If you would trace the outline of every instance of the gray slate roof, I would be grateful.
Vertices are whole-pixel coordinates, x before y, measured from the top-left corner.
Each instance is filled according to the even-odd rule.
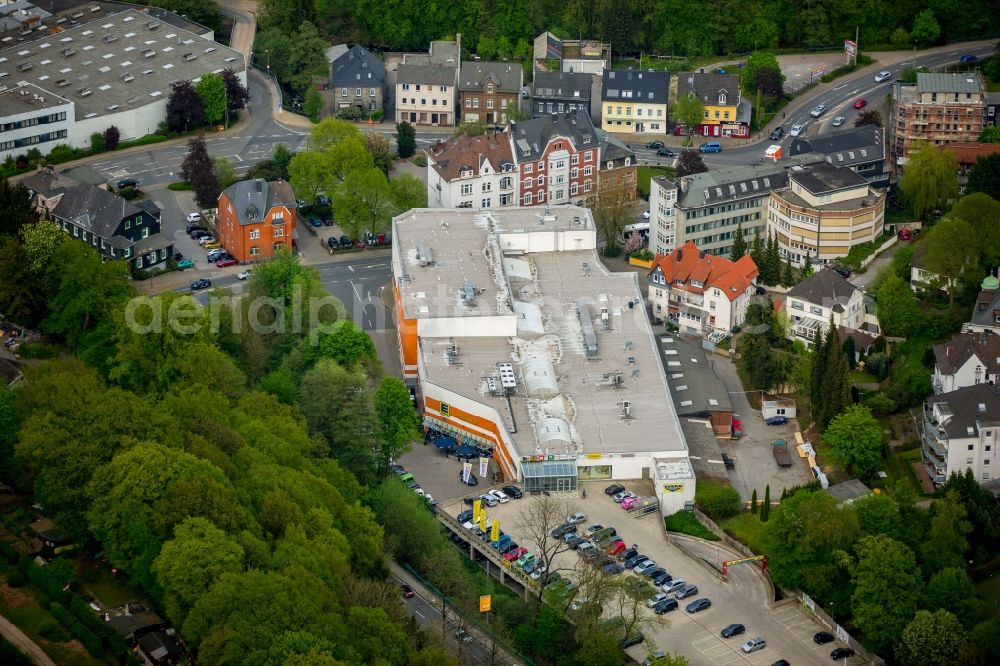
[[[42,169],[24,178],[20,181],[23,186],[32,191],[37,193],[46,198],[50,198],[71,188],[78,186],[81,182],[63,173]]]
[[[462,63],[459,81],[459,90],[481,90],[484,81],[491,78],[498,87],[497,92],[519,94],[523,79],[523,69],[521,63],[495,62],[486,62],[475,61]]]
[[[994,313],[1000,309],[1000,290],[983,290],[978,294],[970,322],[970,324],[987,327],[997,327]]]
[[[989,374],[995,374],[1000,372],[1000,335],[990,332],[967,332],[956,336],[946,342],[934,346],[935,364],[942,374],[949,375],[955,372],[974,355],[983,363]]]
[[[655,72],[628,70],[605,70],[602,86],[602,101],[624,101],[638,103],[666,104],[668,101],[670,72]]]
[[[813,137],[793,137],[788,154],[792,156],[808,153],[822,154],[833,164],[840,166],[850,166],[884,159],[884,133],[881,128],[870,125],[856,128],[849,128]]]
[[[239,223],[243,225],[259,223],[274,206],[284,206],[290,209],[297,208],[296,200],[289,184],[284,181],[276,181],[268,182],[261,179],[240,181],[232,185],[223,192],[232,204],[236,212]]]
[[[972,72],[965,73],[917,73],[917,87],[920,92],[963,93],[983,93],[983,85],[978,73]]]
[[[439,65],[422,65],[400,64],[397,69],[396,84],[446,85],[451,86],[456,85],[456,68]]]
[[[872,490],[859,480],[855,479],[849,480],[829,487],[826,492],[836,498],[842,503],[846,502],[849,503],[856,499],[872,494]]]
[[[950,392],[926,398],[928,407],[944,403],[951,416],[937,425],[949,439],[961,439],[978,436],[978,431],[981,426],[994,427],[1000,423],[1000,387],[988,384],[977,384]]]
[[[67,190],[53,211],[54,216],[74,223],[102,239],[109,240],[114,244],[114,234],[123,219],[141,212],[138,207],[121,197],[99,188],[86,184],[79,184]],[[120,239],[127,244],[132,244],[126,239]]]
[[[577,151],[600,146],[593,123],[585,110],[578,109],[570,112],[557,113],[512,124],[510,131],[514,147],[514,158],[516,162],[536,160],[540,158],[549,140],[558,135],[570,138]]]
[[[591,98],[593,74],[578,72],[540,72],[534,72],[533,91],[533,96],[538,99],[556,98],[561,99],[577,99],[588,102]]]
[[[786,298],[795,298],[818,305],[834,303],[844,303],[849,300],[857,289],[856,287],[830,268],[824,268],[793,287],[786,294]]]
[[[835,166],[825,161],[809,165],[792,167],[789,173],[789,177],[794,180],[805,189],[815,195],[823,195],[867,185],[867,180],[851,169]]]
[[[735,74],[719,74],[712,72],[683,72],[678,74],[678,98],[682,97],[691,92],[705,105],[711,105],[718,106],[720,93],[725,93],[725,106],[736,106],[740,100],[739,77]]]
[[[331,81],[334,86],[342,85],[349,86],[354,85],[368,87],[375,85],[382,86],[385,81],[384,63],[372,53],[360,45],[355,45],[336,56],[332,63]],[[331,47],[328,53],[338,47]]]
[[[678,194],[678,207],[685,209],[696,208],[717,203],[755,197],[767,197],[770,191],[786,187],[788,183],[787,167],[791,165],[813,163],[819,161],[820,157],[809,154],[777,163],[765,162],[759,164],[716,169],[667,181],[682,186]]]
[[[605,132],[599,129],[595,129],[601,150],[600,155],[600,161],[603,166],[608,161],[615,161],[622,160],[627,157],[635,158],[635,153],[627,145]]]

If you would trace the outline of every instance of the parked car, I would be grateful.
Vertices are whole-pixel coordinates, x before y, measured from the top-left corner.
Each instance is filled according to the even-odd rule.
[[[877,73],[874,78],[875,82],[879,83],[888,80],[892,75],[890,71],[883,70]]]
[[[813,108],[810,112],[810,116],[814,118],[818,118],[824,114],[826,110],[826,105],[821,103]]]
[[[602,566],[602,570],[605,574],[610,575],[616,575],[621,573],[624,571],[624,567],[620,563],[609,561]]]
[[[849,658],[849,657],[854,655],[854,650],[848,647],[838,647],[831,652],[830,656],[832,660],[837,660]]]
[[[642,219],[646,220],[650,220],[651,214],[649,210],[645,210],[641,215]]]
[[[216,262],[216,267],[223,268],[238,265],[238,261],[234,259],[230,258],[231,259],[222,259]]]
[[[499,502],[496,498],[489,494],[483,494],[478,497],[487,507],[493,507],[499,504]]]
[[[576,533],[570,533],[566,537],[565,535],[564,540],[568,546],[572,549],[576,549],[579,545],[587,541],[584,537]]]
[[[867,101],[863,98],[858,98],[852,105],[854,109],[861,109],[867,106]]]
[[[819,645],[823,645],[834,641],[835,637],[832,633],[825,631],[820,631],[815,634],[813,638],[814,642]]]
[[[568,544],[571,539],[578,538],[582,538],[575,530],[574,531],[570,531],[563,533],[559,538]]]
[[[646,570],[642,572],[642,575],[648,578],[652,581],[656,577],[667,572],[663,567],[658,566],[651,569]]]
[[[619,484],[612,484],[605,488],[605,495],[612,496],[626,489],[625,487]]]
[[[523,495],[522,490],[516,486],[509,485],[504,487],[500,489],[505,493],[505,494],[514,499],[520,499]]]
[[[591,524],[588,528],[584,530],[583,534],[587,537],[591,537],[598,532],[604,528],[601,524]]]
[[[742,652],[747,653],[751,653],[757,651],[766,647],[766,641],[760,637],[756,637],[745,642],[741,647]]]
[[[774,426],[785,425],[787,422],[787,418],[781,415],[777,415],[765,419],[765,423],[770,426]]]
[[[663,589],[662,586],[668,583],[672,580],[672,576],[666,571],[661,572],[650,577],[653,584]]]
[[[619,540],[613,542],[607,549],[607,553],[612,556],[617,555],[625,550],[627,546],[623,541]]]
[[[547,572],[547,568],[543,563],[533,568],[533,569],[530,573],[530,578],[536,581],[540,580],[545,574]]]
[[[635,494],[627,490],[623,490],[613,495],[613,500],[617,503],[621,503],[625,499],[629,497],[635,497]]]
[[[656,140],[658,141],[653,141],[646,144],[646,148],[654,150],[661,149],[664,147],[664,142]]]
[[[504,554],[503,558],[509,562],[514,562],[516,561],[528,552],[526,548],[522,547],[518,547]]]
[[[463,479],[463,472],[461,469],[459,472],[459,480],[463,483],[469,486],[478,486],[478,480],[476,476],[470,472],[468,479]]]
[[[460,523],[464,523],[471,520],[474,513],[472,509],[467,509],[460,512],[456,518]]]
[[[783,659],[779,659],[781,660],[776,661],[771,664],[771,666],[790,666],[790,664],[787,660]]]
[[[199,278],[191,283],[190,288],[192,291],[196,291],[204,289],[211,287],[211,281],[206,278]]]
[[[208,231],[204,227],[196,223],[188,223],[186,226],[186,231],[189,235],[195,231]]]
[[[194,267],[194,261],[190,259],[185,259],[177,263],[177,268],[182,270]]]
[[[667,598],[658,603],[653,609],[656,614],[663,614],[670,611],[676,610],[679,606],[677,600],[671,598]]]
[[[690,613],[695,613],[700,612],[712,606],[712,602],[707,598],[701,598],[689,603],[686,607],[686,611]]]
[[[236,278],[241,281],[246,281],[250,277],[251,271],[249,270],[245,270],[236,274]]]
[[[331,203],[330,199],[326,196],[321,194],[317,194],[315,198],[315,205],[322,205],[329,206]]]
[[[675,599],[682,600],[698,594],[698,586],[689,584],[682,588],[677,591],[674,595]]]
[[[198,228],[188,233],[190,237],[195,240],[200,240],[201,238],[212,237],[205,229]]]
[[[576,548],[577,552],[586,559],[589,559],[596,556],[599,552],[596,546],[592,542],[584,540],[577,545]]]
[[[794,137],[798,137],[802,132],[805,126],[801,124],[794,124],[790,130],[790,136]]]
[[[626,649],[633,646],[643,642],[644,640],[644,636],[642,632],[638,632],[632,636],[628,636],[621,641],[620,645],[622,649]]]
[[[323,221],[321,217],[315,214],[311,214],[306,216],[308,221],[311,226],[315,228],[319,228],[323,226]]]
[[[408,599],[414,597],[415,593],[413,589],[407,584],[403,583],[401,586],[404,598]]]
[[[576,512],[567,517],[566,522],[567,524],[574,525],[579,524],[585,522],[586,518],[585,514],[581,512]]]
[[[976,62],[979,58],[973,54],[965,54],[960,57],[960,63],[969,63]]]
[[[509,499],[505,493],[500,490],[492,490],[487,493],[500,503],[508,503]]]
[[[628,569],[635,569],[636,567],[644,562],[649,561],[648,557],[640,554],[631,559],[626,561],[623,565]]]
[[[662,585],[661,588],[664,592],[671,593],[683,588],[688,584],[682,579],[674,579],[669,582]]]
[[[832,268],[836,273],[845,279],[850,278],[852,274],[851,270],[844,267],[836,266]]]
[[[743,624],[735,623],[736,624],[731,624],[722,629],[720,633],[723,638],[730,638],[737,635],[743,634],[745,631],[745,627]]]
[[[219,249],[223,248],[222,244],[218,240],[207,239],[203,244],[202,242],[202,247],[207,250],[212,249]]]
[[[622,552],[617,555],[618,559],[623,562],[634,557],[639,554],[638,546],[634,545]]]
[[[649,598],[646,602],[647,608],[652,608],[662,601],[668,598],[668,594],[660,592]]]
[[[838,116],[833,119],[831,123],[833,127],[840,127],[845,123],[846,119],[842,116]]]
[[[202,215],[198,212],[193,212],[186,215],[186,221],[190,223],[198,222],[202,220]]]
[[[342,249],[348,249],[352,248],[354,244],[350,238],[346,235],[342,235],[339,240],[339,243]]]
[[[555,539],[559,539],[568,532],[575,531],[575,527],[571,524],[566,523],[554,528],[551,532],[551,536]]]
[[[671,158],[675,157],[675,153],[671,149],[667,148],[661,148],[656,151],[656,156],[667,157]]]
[[[777,127],[771,132],[770,137],[771,140],[779,140],[783,137],[785,132],[782,126]]]
[[[524,566],[533,561],[535,558],[534,554],[529,552],[525,552],[517,561],[517,565],[523,569]]]
[[[133,187],[133,188],[138,186],[138,180],[133,178],[125,178],[118,181],[116,188],[120,190],[129,187]]]
[[[641,574],[645,572],[646,570],[654,568],[656,566],[656,562],[653,560],[647,560],[634,567],[634,572]]]

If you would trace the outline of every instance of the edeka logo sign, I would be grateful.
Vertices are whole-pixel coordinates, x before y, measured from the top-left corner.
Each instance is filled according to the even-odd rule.
[[[683,484],[664,484],[663,488],[665,492],[673,493],[674,492],[678,492],[683,490],[684,486]]]
[[[441,401],[439,411],[442,415],[446,416],[450,415],[450,405]]]

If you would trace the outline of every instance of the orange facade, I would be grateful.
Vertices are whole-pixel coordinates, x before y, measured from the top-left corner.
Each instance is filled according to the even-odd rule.
[[[256,262],[272,258],[279,249],[290,249],[296,222],[296,209],[280,205],[273,206],[261,220],[251,223],[241,222],[234,206],[225,193],[220,196],[218,228],[219,240],[229,253],[241,263]]]

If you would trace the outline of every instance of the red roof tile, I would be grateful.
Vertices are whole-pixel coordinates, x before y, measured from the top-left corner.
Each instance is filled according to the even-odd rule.
[[[750,255],[745,255],[735,262],[727,258],[700,252],[693,241],[688,241],[685,245],[666,255],[658,255],[654,260],[651,272],[659,269],[670,286],[696,293],[702,293],[709,288],[719,288],[731,301],[745,292],[758,275],[758,270]],[[692,286],[691,281],[702,283],[701,287]]]
[[[509,135],[505,132],[472,137],[460,135],[442,143],[430,147],[425,151],[432,163],[432,167],[444,180],[449,182],[458,178],[463,169],[470,169],[473,176],[479,176],[481,166],[488,161],[495,173],[500,171],[502,162],[514,163]]]

